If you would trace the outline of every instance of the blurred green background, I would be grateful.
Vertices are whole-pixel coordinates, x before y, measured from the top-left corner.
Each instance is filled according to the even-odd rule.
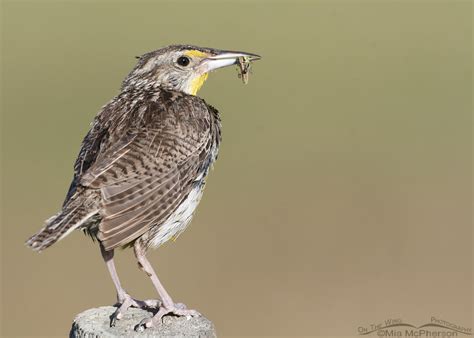
[[[472,1],[287,1],[177,2],[131,1],[2,1],[2,53],[2,332],[4,336],[66,336],[74,315],[88,308],[115,302],[114,288],[95,244],[78,231],[38,256],[22,244],[60,207],[72,175],[72,165],[89,124],[100,107],[117,94],[122,79],[135,64],[134,56],[169,44],[186,43],[258,53],[264,58],[255,64],[248,86],[242,84],[233,68],[213,73],[199,95],[222,111],[224,143],[197,214],[189,228],[178,240],[148,254],[163,282],[176,301],[185,302],[214,321],[220,336],[354,336],[358,328],[393,317],[420,326],[435,316],[466,327],[472,326],[472,140]],[[118,253],[118,271],[128,292],[141,299],[156,296],[148,278],[137,268],[131,250]]]

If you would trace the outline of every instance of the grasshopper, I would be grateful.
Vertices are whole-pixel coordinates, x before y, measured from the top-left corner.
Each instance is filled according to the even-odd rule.
[[[239,72],[238,77],[242,79],[243,83],[246,84],[248,83],[249,74],[251,66],[250,58],[247,56],[241,56],[243,57],[239,57],[238,62],[239,60],[238,68],[239,66]]]

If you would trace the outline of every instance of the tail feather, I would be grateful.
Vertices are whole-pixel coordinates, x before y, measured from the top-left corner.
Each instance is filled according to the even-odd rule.
[[[72,231],[83,225],[92,217],[98,213],[98,209],[91,212],[80,206],[77,206],[71,209],[65,208],[59,213],[46,220],[44,227],[36,234],[31,237],[26,241],[26,245],[35,251],[39,252],[47,248],[66,236]]]

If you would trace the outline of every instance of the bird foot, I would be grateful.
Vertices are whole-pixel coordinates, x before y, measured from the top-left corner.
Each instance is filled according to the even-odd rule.
[[[188,320],[192,317],[201,315],[197,310],[187,309],[185,305],[181,303],[177,303],[168,306],[162,305],[157,313],[151,318],[142,320],[135,328],[135,331],[142,332],[146,329],[151,327],[155,327],[161,323],[162,323],[162,318],[166,315],[170,314],[178,316],[185,316]]]
[[[117,310],[112,315],[110,318],[110,327],[114,327],[119,320],[122,319],[126,311],[131,307],[139,308],[145,310],[155,310],[161,307],[161,301],[157,300],[150,299],[146,300],[139,300],[132,298],[130,295],[126,294],[121,296],[117,303],[113,306],[117,306]]]

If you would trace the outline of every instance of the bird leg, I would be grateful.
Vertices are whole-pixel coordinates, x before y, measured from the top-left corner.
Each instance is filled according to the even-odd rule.
[[[129,307],[133,307],[145,309],[156,309],[160,307],[161,303],[159,300],[145,300],[143,301],[134,299],[125,291],[121,285],[115,266],[113,258],[114,256],[114,250],[106,251],[101,244],[100,247],[102,256],[110,274],[113,282],[115,286],[117,293],[117,304],[116,302],[117,309],[111,317],[110,326],[115,326],[117,320],[120,320]]]
[[[150,319],[144,319],[135,329],[138,331],[142,331],[147,328],[158,325],[161,321],[162,317],[168,314],[173,314],[179,316],[198,316],[201,314],[195,310],[189,309],[182,303],[174,303],[171,297],[167,292],[161,283],[145,254],[146,249],[140,244],[140,241],[136,241],[134,245],[134,250],[140,269],[146,273],[150,278],[160,297],[162,302],[158,312]]]

